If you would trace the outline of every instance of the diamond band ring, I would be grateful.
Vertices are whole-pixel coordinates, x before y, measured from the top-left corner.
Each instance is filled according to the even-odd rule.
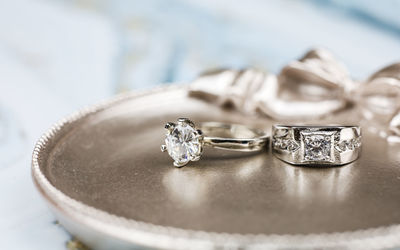
[[[176,124],[170,122],[165,125],[166,132],[165,145],[161,145],[161,151],[167,151],[168,153],[174,161],[174,166],[179,167],[185,166],[188,162],[199,160],[202,154],[204,145],[222,149],[247,152],[260,151],[269,143],[269,137],[265,132],[242,125],[234,124],[228,124],[216,122],[210,122],[202,123],[200,127],[196,128],[195,124],[190,120],[186,118],[179,118]]]
[[[272,151],[275,156],[280,159],[291,164],[298,165],[343,165],[352,162],[358,158],[361,150],[361,129],[357,126],[294,126],[274,125],[272,131]]]

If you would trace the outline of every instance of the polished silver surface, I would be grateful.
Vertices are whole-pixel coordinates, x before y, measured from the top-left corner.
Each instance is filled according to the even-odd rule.
[[[269,143],[269,136],[263,131],[238,124],[232,124],[217,122],[203,122],[201,125],[201,129],[197,129],[194,122],[187,118],[179,118],[177,123],[169,122],[165,125],[166,133],[165,145],[161,145],[161,152],[167,152],[174,160],[174,166],[178,167],[182,167],[191,161],[199,161],[202,154],[204,146],[209,146],[214,148],[234,151],[249,152],[254,152],[262,150]]]
[[[204,139],[204,144],[211,147],[216,148],[235,151],[248,152],[256,152],[264,149],[268,145],[269,139],[269,135],[262,130],[249,127],[244,125],[238,124],[232,124],[217,122],[202,122],[201,125],[201,131],[205,134]]]
[[[249,157],[249,153],[211,150],[207,147],[201,160],[182,169],[171,168],[171,160],[158,150],[163,139],[162,123],[185,115],[200,123],[206,121],[241,124],[266,131],[277,122],[266,117],[246,116],[238,112],[221,108],[187,96],[186,86],[163,88],[120,96],[67,117],[52,127],[38,142],[33,153],[32,170],[34,182],[62,225],[77,238],[94,249],[141,249],[145,248],[182,249],[371,249],[394,248],[400,246],[400,145],[392,144],[367,130],[363,130],[363,151],[358,160],[344,166],[333,168],[310,168],[293,166],[277,159],[269,151]],[[314,125],[338,123],[357,124],[358,109],[349,109],[320,120],[308,120]]]
[[[274,155],[280,159],[291,164],[298,165],[332,166],[343,165],[355,161],[359,156],[361,149],[361,129],[357,126],[301,126],[279,125],[274,125],[272,131],[272,150]]]

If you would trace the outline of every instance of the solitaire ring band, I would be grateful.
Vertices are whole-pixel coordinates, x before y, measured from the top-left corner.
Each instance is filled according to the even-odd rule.
[[[280,159],[291,164],[298,165],[315,165],[330,166],[347,164],[354,161],[358,158],[361,151],[361,129],[357,126],[296,126],[274,125],[272,129],[272,151],[275,156]]]
[[[210,146],[216,148],[228,150],[248,152],[261,151],[269,142],[269,136],[264,132],[254,128],[250,128],[244,125],[234,124],[228,124],[216,122],[204,122],[198,129],[192,121],[186,118],[179,118],[177,123],[168,122],[165,126],[166,131],[165,144],[161,146],[161,151],[167,151],[168,153],[174,161],[174,166],[179,167],[184,166],[191,161],[198,161],[202,154],[204,146]]]

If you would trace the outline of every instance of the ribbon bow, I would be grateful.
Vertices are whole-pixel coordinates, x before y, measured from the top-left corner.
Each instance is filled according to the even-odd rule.
[[[301,59],[292,62],[285,66],[278,75],[270,74],[260,70],[254,69],[235,70],[229,69],[219,70],[202,75],[191,84],[189,90],[189,96],[200,98],[224,107],[232,107],[244,113],[260,113],[270,117],[275,120],[282,120],[317,119],[350,109],[356,108],[362,121],[366,123],[371,130],[394,141],[400,141],[400,62],[390,65],[378,71],[364,81],[356,81],[350,77],[345,67],[335,59],[329,51],[320,49],[313,49],[305,54]]]

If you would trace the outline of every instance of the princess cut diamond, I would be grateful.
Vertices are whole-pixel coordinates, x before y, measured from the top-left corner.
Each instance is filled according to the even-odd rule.
[[[331,156],[331,148],[332,136],[324,133],[312,132],[301,132],[302,137],[304,145],[304,160],[307,161],[328,161],[328,162],[332,161]]]

